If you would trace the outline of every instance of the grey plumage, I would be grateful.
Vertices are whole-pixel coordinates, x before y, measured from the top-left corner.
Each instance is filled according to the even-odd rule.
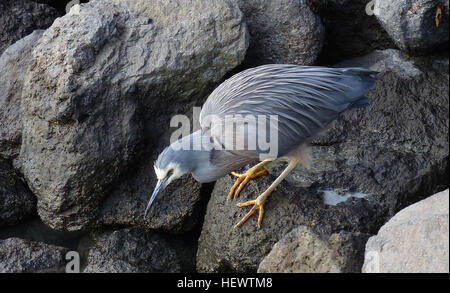
[[[210,142],[210,138],[206,136],[202,136],[202,129],[177,141],[182,143],[189,143],[190,149],[177,149],[172,145],[164,149],[159,156],[154,165],[155,169],[164,170],[171,164],[176,164],[182,174],[191,173],[196,180],[203,183],[214,181],[232,171],[239,169],[243,166],[256,161],[258,158],[238,156],[234,153],[226,150],[220,150],[214,149],[214,145]],[[200,142],[204,143],[202,149],[198,150],[193,149],[193,145]],[[216,167],[221,165],[221,169]]]
[[[332,68],[277,64],[272,64],[249,69],[235,75],[221,84],[211,94],[203,106],[200,116],[200,123],[203,129],[209,127],[203,123],[205,116],[215,115],[222,119],[227,115],[278,115],[278,134],[279,156],[283,156],[294,148],[315,135],[328,124],[337,118],[339,114],[350,108],[364,106],[368,101],[364,94],[374,86],[376,72],[360,68]],[[238,154],[246,156],[255,156],[259,154],[252,151],[245,151]],[[223,137],[215,137],[217,143],[224,144]]]
[[[302,146],[345,111],[352,108],[366,106],[369,101],[365,95],[375,84],[376,72],[360,68],[334,68],[292,65],[272,64],[249,69],[239,73],[226,80],[213,91],[203,106],[200,116],[200,124],[202,129],[177,141],[191,146],[186,150],[177,150],[174,143],[162,152],[155,163],[155,168],[159,181],[163,180],[166,185],[183,174],[192,173],[195,179],[201,182],[213,181],[252,162],[260,160],[262,154],[267,151],[258,146],[254,148],[249,147],[254,139],[258,127],[267,127],[266,140],[274,130],[278,135],[278,153],[266,161],[257,165],[252,174],[277,157],[289,156],[290,162],[288,167],[265,193],[259,204],[261,211],[258,226],[262,217],[262,204],[268,195],[302,159],[303,152]],[[271,114],[279,119],[275,128],[264,125],[247,123],[252,120],[246,117],[265,117],[269,122]],[[232,137],[225,135],[223,131],[216,132],[230,122],[243,125],[243,128],[232,128]],[[146,210],[147,214],[152,201],[161,188],[159,183]],[[236,148],[237,139],[243,139],[245,143],[242,148]],[[202,148],[193,151],[192,147],[200,142]],[[209,117],[215,117],[212,121]]]

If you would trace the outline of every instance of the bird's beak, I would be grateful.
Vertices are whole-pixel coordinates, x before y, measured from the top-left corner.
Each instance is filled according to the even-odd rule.
[[[164,179],[158,180],[158,181],[154,190],[148,203],[145,211],[144,218],[147,217],[148,214],[150,210],[152,204],[157,195],[166,187],[166,183],[169,177],[170,176],[166,176]]]

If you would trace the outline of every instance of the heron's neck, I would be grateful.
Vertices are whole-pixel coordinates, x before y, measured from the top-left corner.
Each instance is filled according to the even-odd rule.
[[[186,172],[194,172],[198,168],[206,167],[210,156],[212,147],[210,143],[209,137],[205,137],[201,135],[201,130],[200,130],[193,133],[178,140],[170,145],[172,156],[177,164]]]

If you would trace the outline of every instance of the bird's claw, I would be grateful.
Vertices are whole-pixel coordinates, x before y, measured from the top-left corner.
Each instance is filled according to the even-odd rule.
[[[266,169],[260,170],[255,170],[249,169],[246,173],[242,174],[234,173],[236,172],[231,172],[232,175],[238,178],[228,194],[228,200],[232,199],[234,194],[234,199],[238,198],[239,195],[242,190],[249,181],[259,176],[264,175],[268,173]]]
[[[238,203],[237,206],[239,207],[243,207],[251,205],[253,205],[252,209],[242,218],[240,222],[235,225],[234,228],[238,228],[242,225],[258,210],[259,210],[258,220],[257,224],[258,228],[260,228],[264,212],[263,205],[264,204],[259,202],[258,198],[254,200],[242,203]]]

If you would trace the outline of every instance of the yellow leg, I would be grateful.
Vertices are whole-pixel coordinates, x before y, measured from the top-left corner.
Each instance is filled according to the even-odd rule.
[[[233,194],[235,199],[237,198],[244,187],[249,181],[257,177],[262,175],[267,174],[267,170],[263,169],[264,170],[260,170],[266,165],[273,161],[268,159],[261,162],[253,167],[243,174],[239,174],[234,172],[231,172],[232,175],[238,177],[237,181],[235,183],[231,189],[228,195],[228,199],[230,200],[233,198]]]
[[[296,166],[298,164],[298,160],[291,160],[288,165],[285,169],[279,176],[270,186],[268,189],[254,200],[242,203],[237,204],[238,207],[243,207],[253,205],[252,209],[245,215],[239,223],[234,226],[234,228],[238,228],[243,224],[258,210],[259,210],[258,222],[257,223],[258,228],[260,228],[264,212],[263,205],[267,198],[276,188],[287,176]]]

